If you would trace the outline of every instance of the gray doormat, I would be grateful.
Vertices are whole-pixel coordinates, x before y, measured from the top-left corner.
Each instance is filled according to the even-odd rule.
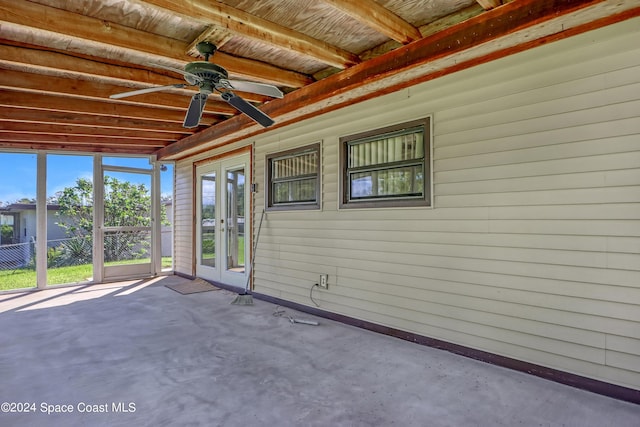
[[[198,279],[177,284],[169,285],[165,285],[166,287],[184,295],[189,294],[220,290],[220,288],[216,287],[203,279],[197,278]]]

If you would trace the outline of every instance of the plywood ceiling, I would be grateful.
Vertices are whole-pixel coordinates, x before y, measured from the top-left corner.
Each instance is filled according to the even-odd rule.
[[[219,47],[211,61],[227,69],[231,78],[277,85],[286,95],[279,100],[248,93],[237,93],[273,117],[277,127],[432,77],[561,37],[639,15],[640,1],[552,0],[223,0],[0,0],[0,149],[36,149],[157,155],[162,158],[176,158],[264,130],[217,96],[210,96],[199,127],[188,130],[181,125],[194,88],[173,89],[116,100],[108,98],[114,93],[184,82],[182,75],[157,66],[165,66],[183,69],[187,63],[198,59],[195,44],[206,39]]]

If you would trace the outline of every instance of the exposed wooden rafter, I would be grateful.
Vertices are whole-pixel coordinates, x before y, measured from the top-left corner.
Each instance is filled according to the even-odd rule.
[[[501,5],[503,2],[502,0],[477,0],[477,3],[481,5],[485,10],[489,10],[497,7]]]
[[[186,54],[189,45],[181,41],[66,11],[25,1],[0,0],[0,23],[3,27],[3,37],[20,42],[38,44],[53,48],[69,45],[85,54],[110,58],[115,62],[129,61],[141,65],[166,60],[175,66],[182,66],[193,59]],[[215,62],[237,76],[289,87],[300,87],[310,83],[312,79],[305,75],[246,58],[237,58],[218,51]],[[122,56],[123,52],[115,50],[113,46],[128,50],[129,58]],[[37,30],[45,31],[50,33],[38,33]]]
[[[125,142],[120,142],[104,141],[96,142],[87,139],[82,143],[77,143],[53,141],[27,141],[21,142],[8,138],[11,136],[6,134],[4,139],[0,139],[0,149],[11,150],[41,150],[68,151],[90,153],[94,152],[131,155],[133,152],[137,155],[151,155],[157,147],[151,146],[144,147]]]
[[[151,94],[141,95],[123,100],[108,100],[111,94],[127,91],[129,88],[101,82],[94,82],[54,76],[29,73],[11,70],[4,70],[0,75],[0,88],[12,89],[17,87],[34,91],[38,93],[51,93],[64,94],[70,98],[79,99],[87,99],[91,98],[109,101],[105,102],[119,102],[142,105],[150,107],[163,107],[185,111],[190,101],[190,97],[182,96],[175,96],[170,94],[158,92]],[[234,114],[235,110],[225,102],[213,102],[208,102],[205,110],[214,114]]]
[[[273,129],[474,65],[570,34],[576,19],[590,13],[583,22],[600,22],[640,8],[640,0],[438,0],[391,1],[387,0],[323,0],[315,2],[228,0],[0,0],[0,148],[88,151],[139,154],[155,153],[167,159],[177,159],[267,131],[240,113],[214,93],[209,97],[198,127],[185,129],[182,121],[196,86],[164,88],[160,91],[114,100],[110,94],[186,82],[179,71],[199,56],[195,48],[198,42],[208,40],[219,47],[211,61],[227,69],[231,78],[273,84],[287,94],[282,100],[238,91],[242,98],[253,103],[276,120]]]
[[[164,142],[176,141],[183,136],[179,133],[161,132],[154,130],[143,131],[136,129],[127,129],[111,127],[98,127],[85,124],[79,125],[73,125],[57,123],[44,123],[34,122],[30,123],[20,122],[3,122],[0,132],[10,132],[28,134],[72,135],[79,136],[85,136],[94,138],[109,137],[115,137],[123,139],[136,140],[153,140],[160,145]]]
[[[322,62],[341,68],[345,68],[360,62],[359,58],[354,54],[298,32],[234,8],[219,2],[208,2],[197,0],[192,0],[187,2],[179,0],[144,0],[148,3],[200,20],[222,26],[232,32],[301,54],[308,55]]]
[[[356,1],[346,0],[322,0],[361,22],[388,36],[400,43],[405,44],[422,38],[420,31],[415,27],[397,15],[382,6],[374,0],[360,0]]]
[[[7,132],[0,130],[0,141],[10,140],[14,142],[18,142],[22,141],[30,143],[34,142],[39,143],[47,142],[52,143],[79,144],[84,144],[87,139],[83,136],[64,134],[35,133],[33,132],[27,133]],[[104,144],[111,146],[120,145],[126,146],[134,144],[139,147],[143,147],[156,148],[164,146],[166,144],[153,140],[138,139],[134,140],[120,137],[116,138],[104,136],[90,136],[97,145]]]
[[[419,30],[423,37],[429,36],[466,20],[474,17],[484,12],[484,9],[477,3],[456,12],[420,26]],[[361,53],[360,56],[363,61],[371,59],[387,53],[402,46],[402,44],[394,40],[391,40],[365,52]],[[327,69],[313,76],[319,80],[337,72],[335,69]]]
[[[196,130],[183,128],[184,112],[171,109],[152,107],[142,107],[138,105],[131,105],[120,103],[102,102],[98,100],[83,99],[74,101],[63,94],[48,94],[15,88],[10,90],[0,88],[0,107],[20,109],[36,113],[57,112],[66,113],[70,118],[73,113],[87,116],[91,115],[132,119],[138,119],[148,121],[148,128],[161,131],[180,132],[184,135],[192,134]],[[221,120],[215,115],[205,114],[203,118],[203,124],[212,124]],[[96,123],[90,122],[90,126]]]
[[[30,47],[13,46],[0,44],[0,68],[19,70],[32,73],[73,78],[90,81],[95,80],[110,82],[116,86],[122,86],[124,91],[156,86],[185,83],[181,76],[176,73],[176,77],[170,77],[159,73],[141,69],[114,65],[77,57],[61,52],[56,52]],[[265,102],[268,98],[260,95],[245,93],[241,93],[244,99],[253,102]],[[216,102],[221,109],[218,113],[233,115],[235,110],[229,108],[227,104],[222,102]],[[184,90],[173,90],[173,92],[189,96],[196,92],[196,88],[188,88]],[[212,99],[219,98],[219,94],[215,93]],[[130,100],[135,101],[135,97]]]
[[[194,57],[198,57],[200,54],[197,49],[198,43],[205,41],[212,43],[219,49],[223,47],[228,42],[233,38],[233,34],[226,29],[216,25],[212,25],[191,42],[187,49],[187,54]]]
[[[99,127],[125,128],[143,130],[153,130],[164,129],[168,131],[179,132],[181,128],[181,123],[168,123],[149,120],[142,118],[133,118],[106,116],[73,112],[74,113],[44,110],[37,110],[22,108],[13,108],[13,106],[5,106],[0,112],[0,121],[7,122],[5,121],[36,123],[55,123],[66,124],[87,125]]]

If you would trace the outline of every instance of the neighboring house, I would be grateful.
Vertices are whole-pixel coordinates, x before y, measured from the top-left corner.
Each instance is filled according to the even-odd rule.
[[[28,245],[36,240],[36,205],[29,203],[15,203],[0,208],[0,214],[1,222],[5,229],[0,240],[0,265],[11,267],[27,265],[31,259],[32,255],[32,250]],[[60,208],[58,205],[47,205],[47,241],[48,246],[53,247],[59,245],[62,240],[68,238],[64,229],[57,224],[59,220],[57,213]],[[6,232],[10,227],[12,233]],[[11,233],[11,238],[6,238]]]
[[[575,374],[575,384],[594,380],[640,390],[640,47],[640,20],[636,18],[468,68],[248,138],[234,135],[229,144],[179,160],[176,165],[175,269],[179,273],[228,283],[223,269],[202,266],[208,260],[199,240],[200,198],[227,203],[223,193],[214,198],[204,189],[243,152],[248,160],[243,170],[254,172],[249,181],[258,185],[252,196],[254,238],[263,208],[267,210],[256,252],[254,291],[275,302],[316,308],[359,324],[510,366],[541,373],[554,368],[547,377]],[[318,288],[319,274],[328,274],[328,289]],[[224,226],[216,220],[216,236],[223,236]]]
[[[16,203],[0,208],[0,214],[3,218],[12,218],[10,222],[14,231],[14,239],[10,242],[0,242],[2,244],[29,243],[32,238],[36,239],[36,205],[31,203]],[[64,228],[60,227],[57,223],[61,220],[57,214],[60,208],[58,204],[47,205],[47,240],[50,246],[55,246],[57,241],[67,238]]]

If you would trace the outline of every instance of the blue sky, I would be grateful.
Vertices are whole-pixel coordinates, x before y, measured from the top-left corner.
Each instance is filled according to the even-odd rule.
[[[35,154],[10,153],[0,152],[0,202],[7,204],[23,198],[36,198],[36,164],[37,160]],[[78,178],[86,178],[92,180],[92,168],[93,160],[92,156],[48,155],[47,168],[47,197],[52,195],[66,187],[74,185]],[[104,163],[113,165],[141,167],[149,167],[146,159],[112,158],[104,158]],[[162,193],[171,195],[172,189],[172,166],[168,165],[168,170],[161,175]],[[123,175],[114,174],[118,179]]]

